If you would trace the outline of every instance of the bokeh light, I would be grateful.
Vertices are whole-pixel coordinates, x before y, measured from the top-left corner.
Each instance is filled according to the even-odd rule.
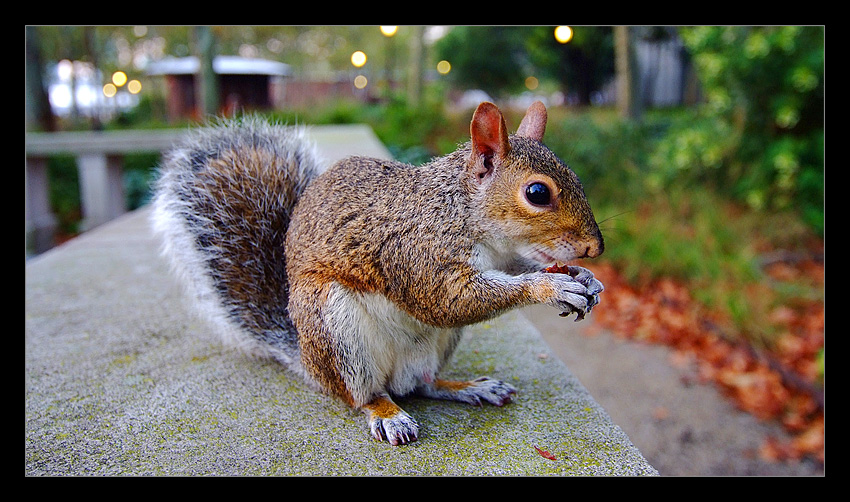
[[[116,87],[120,87],[124,85],[127,81],[127,74],[121,71],[115,71],[112,76],[112,82]]]
[[[572,39],[573,35],[573,30],[568,26],[557,26],[554,32],[554,36],[558,42],[563,44],[568,43]]]
[[[137,94],[142,91],[141,90],[141,82],[137,80],[132,80],[128,82],[127,87],[128,91],[132,94]]]
[[[351,63],[356,67],[362,67],[367,62],[367,57],[365,53],[361,51],[355,51],[351,56]]]
[[[441,74],[448,74],[451,70],[451,65],[448,61],[444,60],[441,61],[437,63],[437,71]]]
[[[398,26],[380,26],[380,30],[382,34],[388,37],[395,35],[398,29]]]
[[[365,88],[368,83],[367,79],[366,77],[362,75],[357,75],[354,80],[354,84],[357,89],[361,89]]]

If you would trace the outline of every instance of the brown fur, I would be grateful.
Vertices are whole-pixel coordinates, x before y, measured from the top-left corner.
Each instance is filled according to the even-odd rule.
[[[452,381],[448,380],[436,379],[434,383],[435,387],[440,390],[457,391],[467,388],[473,384],[468,381]]]
[[[363,409],[372,415],[375,419],[385,419],[392,418],[399,414],[402,410],[397,404],[387,397],[383,396],[379,396],[369,403],[363,406]]]

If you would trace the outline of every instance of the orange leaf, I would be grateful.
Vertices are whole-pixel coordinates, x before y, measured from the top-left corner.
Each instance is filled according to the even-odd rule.
[[[534,445],[535,450],[543,457],[553,461],[556,460],[556,457],[547,451],[541,449],[535,446]]]

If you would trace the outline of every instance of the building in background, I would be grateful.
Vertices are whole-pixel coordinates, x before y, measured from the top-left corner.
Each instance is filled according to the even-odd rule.
[[[285,79],[291,75],[291,70],[288,64],[269,60],[231,56],[216,56],[213,61],[213,71],[218,77],[219,100],[220,106],[219,115],[230,115],[238,111],[270,110],[279,107],[285,93]],[[186,118],[198,119],[201,114],[197,111],[196,80],[200,72],[200,61],[196,56],[177,58],[171,57],[150,63],[146,69],[148,76],[162,76],[165,81],[168,120],[178,120]]]

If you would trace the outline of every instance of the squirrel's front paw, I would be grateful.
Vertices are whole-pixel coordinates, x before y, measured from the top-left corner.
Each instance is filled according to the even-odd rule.
[[[583,319],[586,314],[590,312],[593,307],[599,303],[599,295],[604,289],[602,283],[595,278],[591,271],[582,267],[570,266],[557,271],[550,271],[545,275],[551,282],[554,289],[554,295],[546,303],[563,311],[561,316],[566,316],[574,312],[578,315],[576,321]]]
[[[569,275],[573,277],[576,281],[585,286],[587,290],[588,300],[588,305],[587,312],[590,312],[591,308],[599,303],[600,299],[598,295],[604,291],[604,285],[597,279],[591,271],[585,268],[577,266],[569,266]]]

